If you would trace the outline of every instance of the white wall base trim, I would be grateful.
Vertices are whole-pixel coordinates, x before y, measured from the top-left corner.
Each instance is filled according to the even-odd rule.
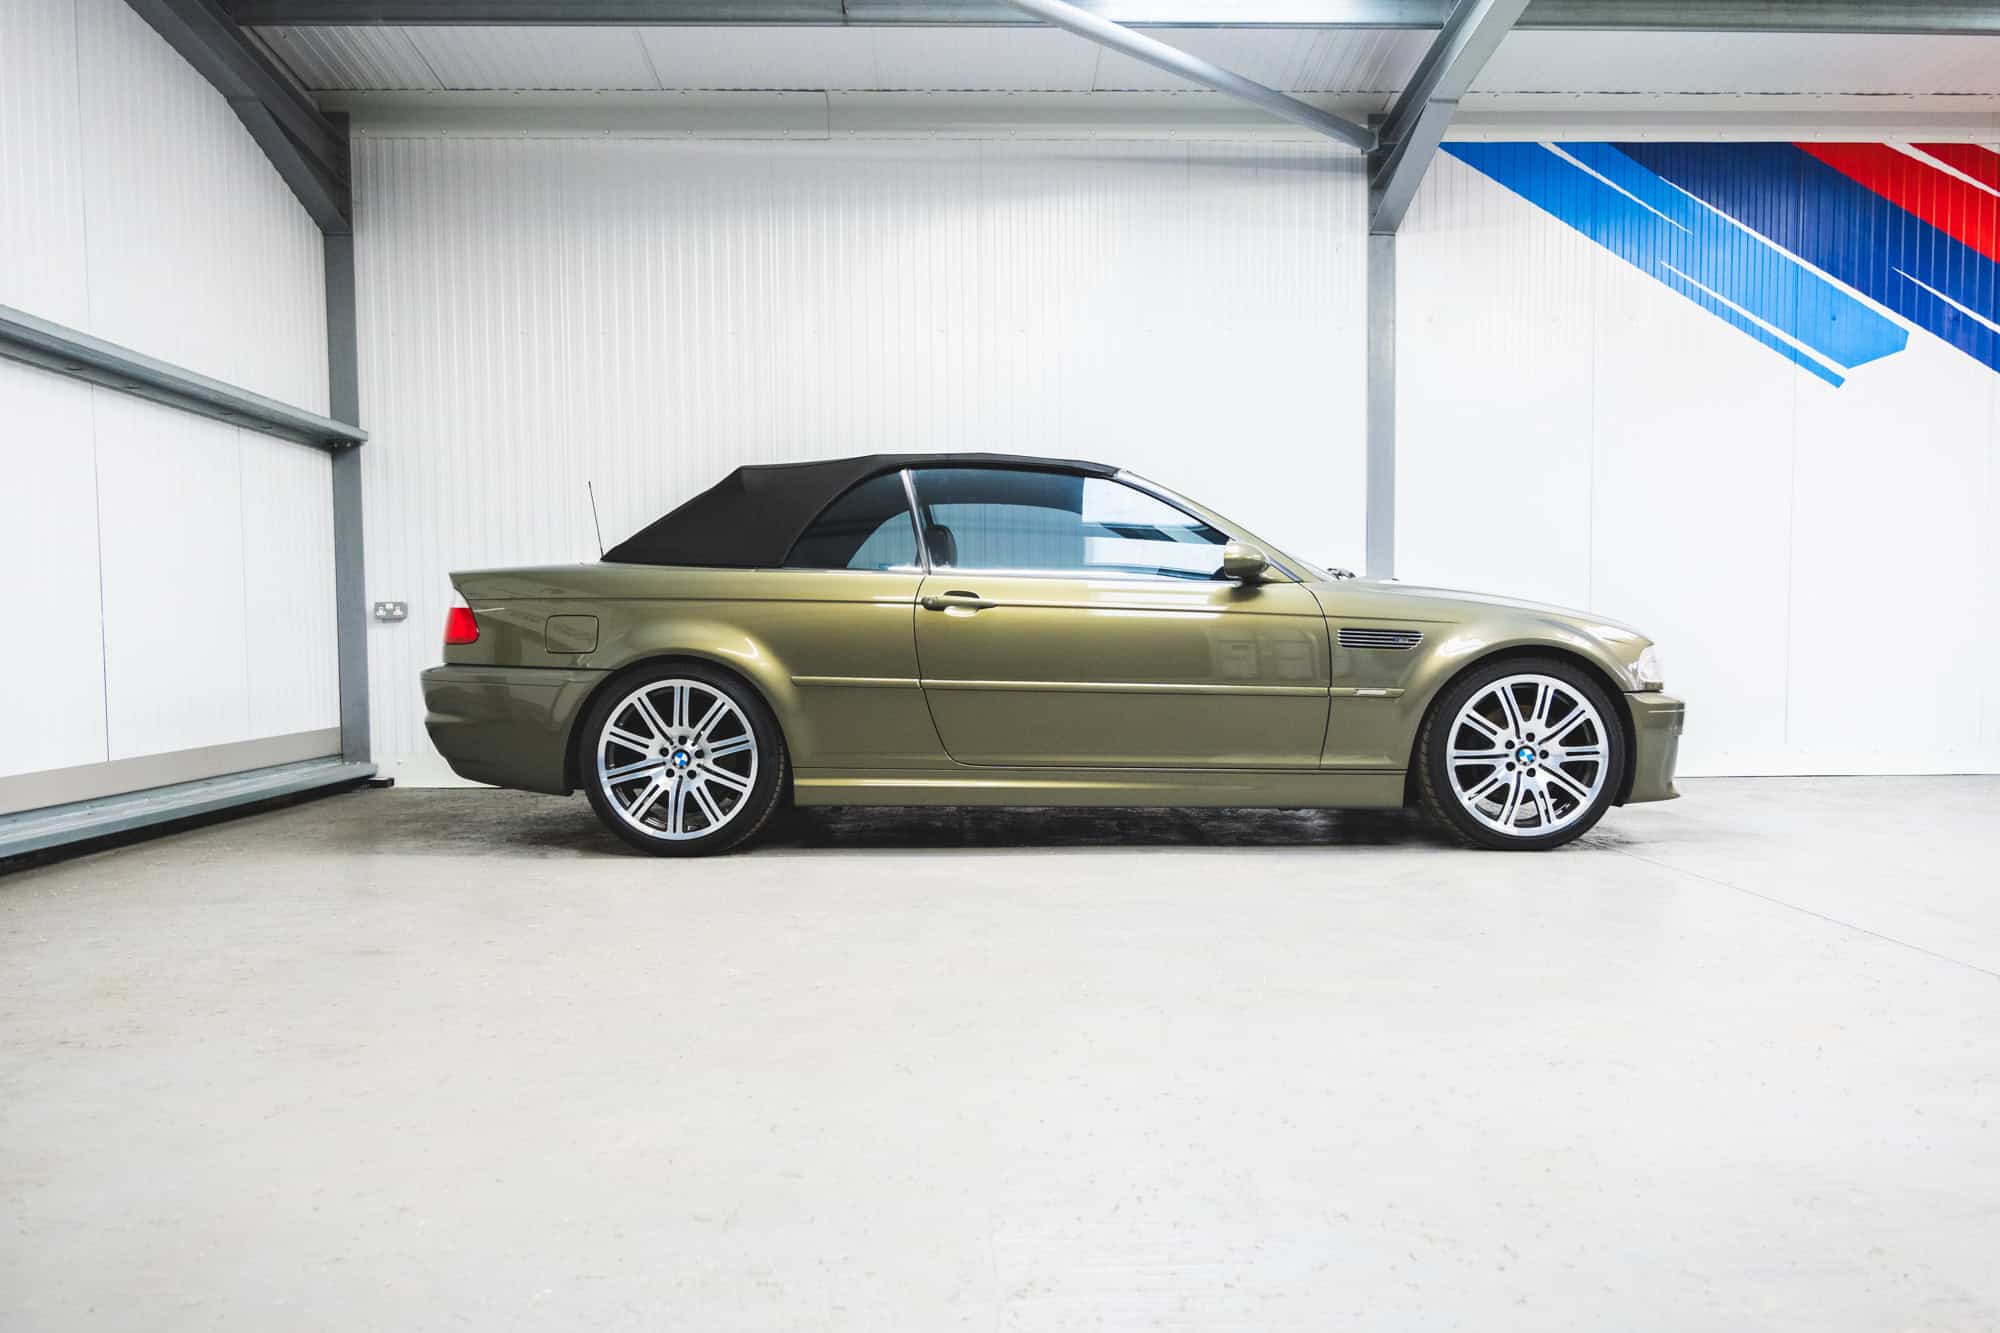
[[[270,767],[112,797],[0,817],[0,860],[10,857],[313,790],[356,784],[376,775],[373,764],[347,762],[335,757]]]
[[[0,816],[98,799],[341,754],[340,729],[330,728],[4,777],[0,777]]]

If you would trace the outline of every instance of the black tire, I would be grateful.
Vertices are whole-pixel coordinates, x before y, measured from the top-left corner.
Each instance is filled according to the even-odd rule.
[[[1583,669],[1555,658],[1509,658],[1477,666],[1450,684],[1434,702],[1418,738],[1416,758],[1419,802],[1427,815],[1465,843],[1493,850],[1544,851],[1566,844],[1591,829],[1616,800],[1626,760],[1626,743],[1617,710],[1621,705]],[[1594,727],[1585,714],[1576,731],[1562,735],[1578,752],[1589,748],[1581,738],[1594,732],[1603,750],[1601,779],[1589,760],[1559,760],[1563,769],[1549,763],[1548,751],[1529,745],[1535,757],[1521,764],[1474,761],[1460,764],[1457,770],[1475,790],[1489,778],[1497,778],[1537,805],[1533,790],[1540,789],[1553,816],[1546,832],[1536,832],[1533,822],[1512,834],[1475,815],[1461,795],[1448,758],[1455,723],[1466,706],[1498,683],[1517,677],[1537,677],[1556,681],[1596,711]],[[1525,727],[1492,743],[1495,750],[1525,746],[1532,733]],[[1581,799],[1543,773],[1551,773],[1588,792],[1589,800]],[[1512,686],[1517,703],[1534,698],[1533,685]],[[1517,814],[1539,823],[1544,817],[1538,809],[1522,806]],[[1560,727],[1575,714],[1557,711],[1552,717]],[[1477,743],[1478,733],[1469,726],[1460,729],[1465,739]],[[1488,798],[1505,807],[1505,795]],[[1533,774],[1524,784],[1514,773]]]
[[[602,692],[585,714],[575,736],[577,773],[593,809],[606,827],[634,848],[653,856],[696,856],[718,854],[745,847],[765,830],[790,788],[787,748],[775,718],[757,692],[729,673],[690,661],[651,665],[623,675]],[[659,699],[687,698],[689,714],[724,698],[736,711],[723,713],[706,742],[720,749],[747,735],[750,745],[730,750],[729,763],[708,757],[691,715],[679,729],[650,693],[651,716],[667,729],[663,736],[634,697],[657,689]],[[606,737],[606,728],[616,720],[621,733],[660,742],[657,752]],[[599,766],[601,745],[613,772],[645,769],[607,785]],[[626,811],[650,793],[651,799],[634,820]],[[737,794],[730,780],[748,781],[748,790]],[[722,814],[719,823],[706,820],[710,807]],[[754,754],[754,766],[737,759]],[[692,687],[680,696],[676,683]],[[606,785],[620,793],[616,804]]]

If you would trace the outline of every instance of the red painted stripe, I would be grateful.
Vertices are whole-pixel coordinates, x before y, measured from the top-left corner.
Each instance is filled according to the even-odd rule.
[[[1976,145],[1960,143],[1914,144],[1917,149],[1946,163],[1990,188],[2000,190],[2000,152]]]
[[[1862,143],[1798,143],[1797,147],[1901,208],[1992,259],[2000,260],[2000,198],[1887,145]]]

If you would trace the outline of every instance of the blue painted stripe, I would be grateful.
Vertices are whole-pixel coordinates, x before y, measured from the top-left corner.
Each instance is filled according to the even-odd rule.
[[[1992,368],[2000,371],[2000,334],[1952,303],[1994,320],[2000,303],[2000,265],[1788,143],[1672,144],[1636,143],[1617,145],[1631,159]]]
[[[1909,331],[1796,261],[1745,231],[1608,143],[1561,144],[1562,149],[1690,232],[1685,264],[1674,264],[1702,284],[1762,317],[1841,366],[1851,368],[1904,350]],[[1768,262],[1772,255],[1783,261],[1781,265]]]
[[[1586,170],[1543,145],[1530,143],[1449,143],[1445,150],[1597,242],[1613,253],[1812,373],[1837,386],[1843,378],[1824,362],[1849,369],[1903,349],[1907,331],[1782,252],[1762,242],[1664,182],[1627,155],[1603,144],[1564,144],[1562,149],[1590,168]]]

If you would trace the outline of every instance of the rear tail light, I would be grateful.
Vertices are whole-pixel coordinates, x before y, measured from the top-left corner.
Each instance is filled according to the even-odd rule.
[[[461,595],[455,592],[452,604],[447,613],[443,643],[448,646],[472,644],[479,639],[479,627],[476,617]]]

